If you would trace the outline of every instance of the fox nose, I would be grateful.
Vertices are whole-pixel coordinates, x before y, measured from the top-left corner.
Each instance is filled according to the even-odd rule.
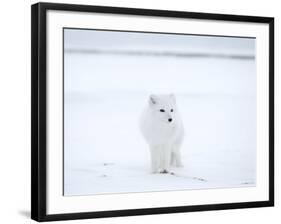
[[[172,118],[169,118],[168,121],[171,122],[172,122]]]

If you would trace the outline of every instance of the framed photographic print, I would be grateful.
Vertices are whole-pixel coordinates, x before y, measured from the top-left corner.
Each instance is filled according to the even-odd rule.
[[[32,6],[32,220],[43,221],[153,214],[257,207],[274,206],[274,18],[143,9],[45,3],[39,3]]]

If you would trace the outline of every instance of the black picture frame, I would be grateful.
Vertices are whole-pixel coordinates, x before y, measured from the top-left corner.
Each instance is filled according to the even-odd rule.
[[[263,17],[201,13],[177,11],[171,11],[144,9],[94,6],[84,5],[65,4],[43,3],[32,4],[31,19],[31,42],[31,63],[31,120],[32,135],[31,144],[31,162],[31,218],[37,221],[48,221],[93,218],[139,215],[169,213],[230,209],[247,208],[274,206],[274,18],[268,17]],[[137,209],[121,210],[94,212],[59,214],[50,215],[46,213],[46,183],[46,143],[47,145],[46,136],[47,121],[46,106],[46,48],[46,12],[49,10],[57,10],[81,12],[96,12],[116,14],[166,17],[173,18],[185,18],[226,21],[263,23],[269,25],[269,200],[265,201],[203,205],[189,206],[168,207]]]

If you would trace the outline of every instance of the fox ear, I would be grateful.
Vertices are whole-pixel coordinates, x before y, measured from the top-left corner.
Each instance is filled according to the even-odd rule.
[[[176,98],[174,94],[172,93],[169,95],[171,99],[172,99],[175,104],[176,102]]]
[[[156,100],[157,97],[153,94],[152,93],[149,97],[149,104],[151,105],[155,105],[157,103]]]

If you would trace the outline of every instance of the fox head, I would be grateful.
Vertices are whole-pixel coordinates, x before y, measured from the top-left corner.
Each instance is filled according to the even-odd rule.
[[[174,94],[162,95],[157,95],[153,94],[149,96],[149,106],[155,118],[159,120],[168,124],[172,124],[175,123],[176,119],[177,108],[176,107],[176,100]]]

